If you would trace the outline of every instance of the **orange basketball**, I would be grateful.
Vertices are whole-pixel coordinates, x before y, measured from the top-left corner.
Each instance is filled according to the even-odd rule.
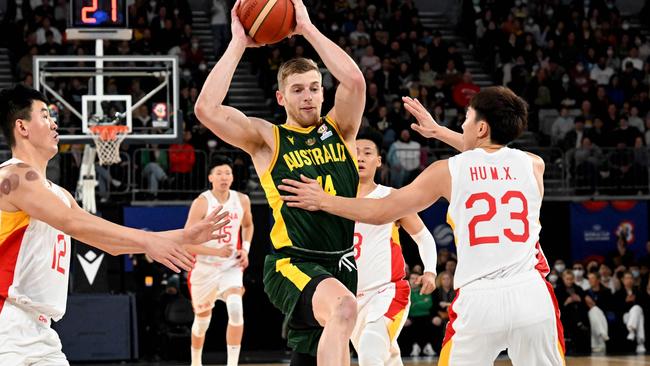
[[[296,24],[295,19],[294,8],[291,0],[243,0],[239,7],[237,14],[242,24],[248,35],[258,43],[265,44],[271,44],[276,43],[287,37],[293,30]]]

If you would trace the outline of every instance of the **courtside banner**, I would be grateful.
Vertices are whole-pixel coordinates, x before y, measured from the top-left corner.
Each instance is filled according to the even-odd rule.
[[[184,227],[189,211],[189,206],[170,206],[148,207],[131,206],[124,208],[124,225],[129,227],[151,231],[159,231],[179,229]]]
[[[617,238],[622,235],[625,239],[627,248],[638,258],[646,254],[645,245],[648,239],[648,220],[647,203],[643,201],[586,201],[586,202],[570,204],[571,216],[571,244],[573,260],[583,260],[588,257],[595,256],[601,256],[606,260],[616,249]]]
[[[445,248],[455,253],[453,230],[447,222],[447,218],[448,202],[444,200],[440,200],[419,213],[420,216],[426,226],[433,235],[436,242],[436,246],[438,250]]]

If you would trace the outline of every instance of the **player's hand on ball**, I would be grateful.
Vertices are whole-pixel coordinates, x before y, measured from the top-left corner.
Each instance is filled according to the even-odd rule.
[[[425,137],[430,138],[435,137],[436,133],[440,126],[422,104],[416,99],[406,96],[402,98],[405,109],[415,117],[418,123],[411,124],[411,128]]]
[[[189,227],[184,229],[184,244],[191,244],[195,245],[204,243],[210,240],[216,240],[224,238],[227,235],[220,234],[220,230],[230,222],[228,218],[229,211],[220,212],[223,207],[219,204],[212,212],[197,223]]]
[[[327,194],[323,190],[320,184],[317,180],[308,178],[301,174],[301,181],[289,179],[283,179],[282,184],[278,186],[278,189],[291,194],[292,195],[284,195],[280,197],[285,202],[288,207],[295,207],[310,211],[316,211],[320,210],[320,203]]]
[[[248,48],[253,47],[259,47],[264,45],[255,42],[246,32],[237,14],[238,9],[241,4],[241,0],[237,0],[233,7],[231,11],[231,25],[232,41],[238,42]]]
[[[420,294],[431,294],[434,290],[436,288],[436,284],[435,282],[436,276],[434,273],[430,272],[426,272],[419,278],[420,284],[421,282]]]
[[[310,20],[308,12],[302,0],[291,0],[293,4],[295,13],[296,25],[294,30],[291,34],[291,36],[296,35],[302,35],[306,27],[312,24]]]
[[[247,268],[249,264],[248,257],[248,252],[245,250],[240,249],[240,250],[237,251],[237,258],[239,262],[239,265],[243,268],[241,269],[245,269]]]

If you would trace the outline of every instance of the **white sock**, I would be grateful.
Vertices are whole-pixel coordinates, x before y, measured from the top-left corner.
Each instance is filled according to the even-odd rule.
[[[191,366],[202,366],[202,348],[198,348],[191,347],[191,357],[192,363],[191,361]]]
[[[239,345],[227,345],[227,366],[237,366],[238,364],[239,355],[241,346]]]

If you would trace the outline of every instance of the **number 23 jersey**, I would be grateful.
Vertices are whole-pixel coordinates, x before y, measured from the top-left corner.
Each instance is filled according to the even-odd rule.
[[[489,153],[479,148],[464,152],[449,159],[448,163],[451,176],[451,194],[447,220],[454,232],[458,261],[454,281],[454,287],[459,288],[473,281],[483,278],[493,279],[510,277],[517,274],[537,269],[544,272],[548,269],[539,244],[539,235],[541,228],[539,219],[542,197],[534,173],[532,157],[522,151],[505,147],[495,152]]]

